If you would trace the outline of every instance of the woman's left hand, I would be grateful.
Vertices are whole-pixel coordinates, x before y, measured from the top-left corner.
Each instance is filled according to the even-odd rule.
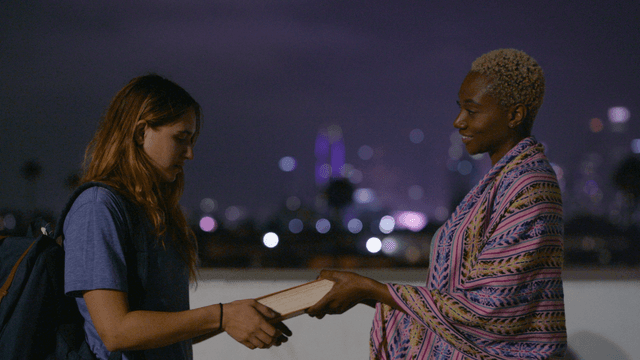
[[[323,318],[326,314],[342,314],[354,306],[370,298],[372,294],[373,280],[351,272],[323,270],[317,279],[327,279],[335,282],[332,289],[317,303],[308,309],[307,313],[311,316],[319,319]]]

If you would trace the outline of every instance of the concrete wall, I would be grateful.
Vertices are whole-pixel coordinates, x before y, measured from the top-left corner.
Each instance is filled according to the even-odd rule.
[[[597,360],[611,359],[620,360],[640,360],[640,269],[596,270],[565,270],[565,290],[567,325],[572,359]],[[322,321],[304,315],[285,321],[294,334],[290,341],[277,348],[265,350],[249,350],[224,333],[216,337],[194,346],[195,360],[214,359],[308,360],[343,359],[368,359],[368,342],[373,310],[365,305],[359,305],[342,315],[325,317]],[[315,279],[319,272],[308,270],[293,271],[277,270],[218,270],[208,269],[201,272],[202,277],[196,289],[192,289],[191,300],[192,307],[255,297],[281,290]],[[380,281],[423,285],[427,270],[362,270],[357,272]]]

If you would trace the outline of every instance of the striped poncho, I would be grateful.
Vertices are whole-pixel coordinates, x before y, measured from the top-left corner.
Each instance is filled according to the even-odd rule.
[[[388,284],[388,289],[404,313],[378,302],[371,332],[370,359],[557,359],[563,356],[566,346],[566,331],[561,271],[563,259],[563,228],[561,194],[555,174],[543,152],[543,147],[530,136],[511,149],[467,195],[448,220],[434,235],[431,251],[430,271],[425,287]]]

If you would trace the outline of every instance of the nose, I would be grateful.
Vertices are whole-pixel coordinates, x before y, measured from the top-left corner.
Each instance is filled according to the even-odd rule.
[[[193,160],[194,156],[193,145],[188,145],[185,154],[185,158],[189,160]]]
[[[466,121],[463,120],[464,116],[463,111],[460,111],[460,112],[454,121],[453,126],[458,129],[462,129],[466,127]]]

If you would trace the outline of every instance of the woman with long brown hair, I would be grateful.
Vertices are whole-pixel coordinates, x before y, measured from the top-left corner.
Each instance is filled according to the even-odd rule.
[[[114,97],[85,155],[85,168],[81,183],[85,190],[81,191],[64,217],[65,277],[65,293],[77,298],[78,307],[85,320],[86,341],[99,359],[107,359],[113,351],[123,351],[123,358],[192,359],[192,342],[208,338],[223,331],[249,348],[267,348],[285,341],[290,331],[280,323],[277,330],[268,320],[278,314],[251,299],[189,310],[189,280],[195,281],[197,250],[195,238],[179,205],[184,185],[183,165],[185,161],[193,159],[193,148],[200,132],[201,106],[180,86],[158,75],[148,75],[133,79]]]

